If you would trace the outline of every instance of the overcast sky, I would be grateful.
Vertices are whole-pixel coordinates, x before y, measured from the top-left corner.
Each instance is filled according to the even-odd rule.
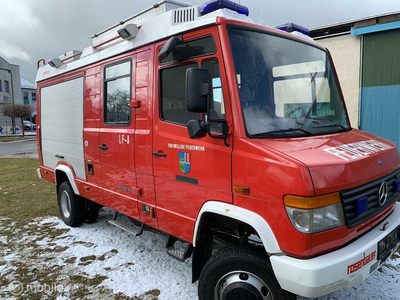
[[[81,50],[91,44],[91,36],[127,18],[159,1],[153,0],[35,0],[0,0],[0,55],[10,63],[20,65],[21,75],[34,82],[36,75],[36,63],[40,58],[51,59],[71,50]],[[235,0],[249,7],[250,15],[255,22],[270,26],[275,26],[285,23],[292,22],[297,23],[310,29],[381,14],[400,11],[400,0],[302,0],[271,1],[261,0]],[[180,2],[192,5],[199,5],[207,0],[177,0]]]

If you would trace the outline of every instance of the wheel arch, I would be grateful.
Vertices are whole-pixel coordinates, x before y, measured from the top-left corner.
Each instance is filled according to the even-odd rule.
[[[257,233],[261,240],[266,253],[269,255],[283,253],[281,250],[273,232],[266,220],[259,215],[249,210],[226,203],[215,201],[209,201],[203,205],[196,219],[193,238],[193,243],[194,249],[192,261],[192,282],[197,281],[204,266],[212,254],[212,247],[213,239],[209,230],[209,223],[210,217],[219,216],[217,217],[228,218],[235,222],[243,223],[249,226]]]
[[[201,235],[202,223],[208,213],[222,216],[245,223],[253,228],[258,234],[263,243],[264,248],[268,254],[277,254],[282,252],[271,228],[265,219],[259,215],[249,210],[226,203],[213,201],[206,202],[201,209],[196,220],[195,225],[193,239],[193,246],[196,248],[197,242]]]
[[[63,164],[59,164],[55,169],[55,182],[58,190],[59,185],[66,180],[68,180],[73,190],[76,195],[80,195],[80,194],[75,181],[75,174],[72,168],[72,167]]]

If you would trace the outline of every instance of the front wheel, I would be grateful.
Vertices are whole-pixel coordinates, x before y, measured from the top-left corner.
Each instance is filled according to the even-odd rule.
[[[59,208],[62,219],[64,223],[72,227],[77,226],[82,224],[85,219],[85,201],[80,197],[74,193],[72,187],[68,181],[64,181],[59,187],[58,196],[58,200]]]
[[[242,245],[237,245],[222,249],[209,259],[204,268],[200,276],[198,292],[200,300],[231,300],[236,299],[273,300],[295,299],[295,295],[282,290],[273,273],[272,268],[266,254],[252,246]]]

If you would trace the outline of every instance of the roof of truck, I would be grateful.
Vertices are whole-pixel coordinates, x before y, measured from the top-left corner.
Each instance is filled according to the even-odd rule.
[[[200,6],[193,6],[191,7],[185,7],[169,10],[159,15],[144,21],[140,26],[137,34],[135,38],[129,40],[125,40],[119,37],[117,33],[118,29],[123,27],[127,23],[121,22],[120,26],[114,26],[99,33],[92,37],[92,46],[87,47],[81,52],[73,51],[69,52],[69,56],[61,56],[60,59],[65,62],[60,67],[52,67],[48,64],[39,68],[36,79],[37,82],[66,73],[128,51],[153,42],[179,34],[184,32],[216,23],[218,16],[227,19],[254,23],[250,17],[225,8],[214,11],[204,15],[200,15]],[[105,36],[103,40],[99,40],[103,34]],[[177,4],[168,0],[168,3]],[[192,11],[187,14],[184,11]],[[107,41],[107,36],[111,36]]]

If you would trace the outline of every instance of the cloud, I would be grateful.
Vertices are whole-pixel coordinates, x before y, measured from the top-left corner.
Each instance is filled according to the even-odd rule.
[[[7,60],[19,59],[20,60],[26,61],[30,63],[32,63],[32,57],[26,52],[17,46],[13,44],[6,40],[0,38],[0,56]]]
[[[20,29],[27,30],[34,30],[39,27],[40,21],[32,12],[31,6],[30,8],[31,3],[19,0],[20,1],[12,0],[14,1],[1,1],[0,18],[0,28],[12,28],[13,31]]]

